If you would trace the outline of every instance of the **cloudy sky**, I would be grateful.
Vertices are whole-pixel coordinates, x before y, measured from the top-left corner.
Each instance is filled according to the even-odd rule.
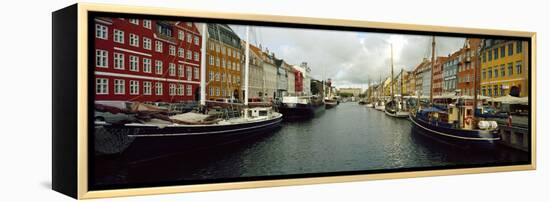
[[[255,45],[261,44],[265,51],[266,46],[277,58],[281,58],[290,64],[299,64],[304,61],[308,63],[312,70],[312,76],[317,79],[332,78],[336,87],[357,87],[366,88],[368,81],[378,82],[380,76],[385,77],[390,74],[390,44],[393,44],[394,66],[394,73],[398,73],[401,69],[410,70],[420,63],[424,57],[431,58],[431,36],[392,34],[323,30],[252,26],[250,30],[250,42]],[[464,43],[464,38],[442,37],[436,37],[436,55],[443,56],[460,49]],[[246,31],[244,26],[231,25],[235,32],[244,39]]]

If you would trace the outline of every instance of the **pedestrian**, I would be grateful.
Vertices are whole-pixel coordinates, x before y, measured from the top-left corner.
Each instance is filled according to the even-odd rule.
[[[508,116],[507,123],[508,127],[511,127],[512,125],[512,116],[510,112],[509,111]]]

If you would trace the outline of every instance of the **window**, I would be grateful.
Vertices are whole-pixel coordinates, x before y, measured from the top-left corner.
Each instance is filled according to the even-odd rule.
[[[186,88],[187,94],[187,96],[191,96],[192,94],[192,85],[187,85],[187,90]]]
[[[192,35],[189,33],[187,33],[187,43],[191,43],[192,41]]]
[[[491,90],[490,86],[488,86],[487,91],[487,96],[492,96],[492,88]]]
[[[192,51],[191,50],[187,50],[186,54],[186,58],[190,60],[191,58],[192,60]]]
[[[172,95],[176,95],[176,84],[170,83],[169,86],[169,95],[174,96]]]
[[[115,29],[114,32],[114,42],[124,44],[124,32],[120,30]]]
[[[482,60],[484,64],[486,61],[486,52],[483,52],[482,56]]]
[[[200,76],[199,72],[199,68],[198,67],[194,67],[194,79],[199,79],[199,74]]]
[[[176,49],[174,45],[170,45],[169,48],[169,54],[173,56],[175,56]]]
[[[226,47],[224,46],[221,47],[221,52],[222,54],[226,54]],[[229,48],[229,53],[231,51]]]
[[[512,76],[513,74],[513,63],[508,63],[508,76]]]
[[[151,29],[152,28],[151,24],[151,20],[143,20],[143,27],[148,28],[146,29]]]
[[[147,38],[148,37],[143,37],[143,48],[149,50],[151,50],[151,39]]]
[[[192,77],[192,68],[189,66],[187,66],[186,69],[186,76],[187,80],[188,80],[190,81]]]
[[[505,65],[504,64],[500,66],[500,71],[501,75],[499,76],[504,77],[505,75]]]
[[[228,76],[228,82],[231,83],[232,83],[232,76],[230,73]]]
[[[96,52],[96,66],[98,67],[102,67],[107,68],[108,66],[108,52],[104,50],[97,49]]]
[[[483,86],[481,92],[483,96],[487,96],[485,86]]]
[[[114,69],[124,69],[124,54],[120,53],[114,53]]]
[[[198,36],[194,36],[194,43],[195,45],[199,45],[199,37]]]
[[[178,51],[178,56],[182,58],[184,58],[184,49],[183,48],[179,48]]]
[[[500,89],[499,87],[500,91],[500,95],[503,96],[505,95],[505,91],[502,84],[501,86],[500,84]]]
[[[505,57],[505,46],[501,46],[503,47],[500,47],[500,57],[503,58]]]
[[[214,73],[215,72],[211,71],[209,73],[209,81],[215,80],[214,79]]]
[[[210,49],[211,50],[212,50],[213,52],[215,44],[212,42],[209,43]]]
[[[221,80],[223,81],[221,82],[225,82],[226,80],[226,73],[223,73],[222,76]]]
[[[108,30],[107,26],[102,25],[98,24],[96,24],[96,38],[103,39],[107,40],[108,38]]]
[[[216,58],[216,66],[218,66],[219,68],[220,64],[220,58]]]
[[[170,26],[163,24],[161,24],[157,23],[157,32],[161,34],[162,35],[169,36],[167,37],[172,37],[172,28]]]
[[[494,73],[494,77],[497,78],[498,78],[499,74],[498,73],[498,67],[495,66]]]
[[[151,69],[152,63],[152,62],[150,58],[143,58],[143,72],[150,73],[152,72],[152,67]]]
[[[143,94],[146,95],[151,95],[152,89],[152,83],[147,81],[143,82]]]
[[[137,19],[129,19],[129,22],[136,25],[139,25],[139,20]]]
[[[156,60],[155,63],[156,74],[157,74],[161,75],[163,72],[163,62],[159,60]]]
[[[517,61],[516,64],[516,74],[522,74],[522,61]]]
[[[156,42],[155,45],[155,51],[158,52],[162,53],[163,51],[163,43],[160,41],[154,41]]]
[[[139,64],[139,60],[137,56],[130,55],[129,57],[130,63],[130,71],[136,71],[136,72],[140,70],[138,70]]]
[[[508,56],[509,56],[513,55],[513,50],[514,52],[513,47],[514,44],[513,43],[509,43],[508,46]]]
[[[488,79],[491,79],[492,77],[492,71],[490,67],[488,70]]]
[[[224,59],[220,62],[222,62],[221,65],[222,63],[222,68],[226,68],[226,60]]]
[[[182,41],[184,40],[184,32],[180,30],[178,32],[178,39]]]
[[[173,63],[169,63],[169,75],[172,76],[176,76],[176,71],[175,64]]]
[[[213,87],[209,87],[209,95],[212,96],[214,95],[214,92]]]
[[[488,59],[488,61],[492,61],[492,53],[489,49],[489,51],[487,51]]]
[[[138,36],[134,34],[130,34],[130,45],[132,46],[139,47],[139,36]]]
[[[195,61],[199,61],[199,53],[198,52],[194,52],[194,59]]]
[[[209,63],[210,65],[214,65],[214,58],[211,54],[209,57]]]
[[[138,95],[139,93],[139,81],[131,80],[130,83],[130,94],[133,95]]]
[[[495,60],[498,59],[498,55],[499,57],[498,52],[498,48],[494,48],[493,51],[494,56],[493,56]]]
[[[220,90],[217,86],[216,89],[216,96],[220,96]]]
[[[521,41],[517,41],[516,44],[516,53],[521,53],[522,51],[522,46]]]
[[[178,77],[183,78],[184,76],[184,68],[183,64],[178,64]]]
[[[154,94],[158,95],[162,95],[163,93],[163,84],[160,82],[156,82],[156,89],[155,87],[156,93]]]
[[[115,79],[114,82],[115,83],[114,86],[114,94],[122,95],[125,94],[125,84],[124,80],[120,79]]]
[[[216,44],[216,52],[220,52],[220,45],[218,44]]]
[[[96,78],[96,94],[108,94],[108,79],[104,78]]]
[[[220,81],[220,73],[218,72],[216,72],[215,76],[216,78],[215,79],[216,81]]]
[[[498,85],[494,85],[494,92],[493,90],[494,96],[499,96],[498,91],[499,93],[499,90]]]
[[[182,84],[178,84],[178,95],[182,96],[183,94],[184,96],[184,85]]]

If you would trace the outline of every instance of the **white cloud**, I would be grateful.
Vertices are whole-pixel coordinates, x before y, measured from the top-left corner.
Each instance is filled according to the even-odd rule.
[[[275,53],[276,57],[281,58],[291,64],[299,64],[305,61],[311,66],[313,76],[318,79],[332,78],[337,87],[366,87],[367,81],[377,82],[380,77],[384,78],[390,74],[390,43],[393,44],[394,58],[394,72],[398,72],[402,69],[411,70],[426,57],[431,57],[431,36],[375,33],[342,31],[306,29],[267,27],[261,27],[255,26],[251,27],[250,40],[252,44],[261,44],[264,49],[267,47],[270,51]],[[446,37],[436,37],[436,55],[443,56],[458,50],[463,46],[464,38]],[[230,25],[237,34],[244,38],[245,30],[243,26]]]

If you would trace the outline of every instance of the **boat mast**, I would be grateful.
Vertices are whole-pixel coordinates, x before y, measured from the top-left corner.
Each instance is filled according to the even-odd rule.
[[[248,94],[249,76],[249,53],[250,49],[249,42],[249,26],[246,26],[246,36],[245,63],[245,74],[244,87],[245,91],[244,96],[244,105],[247,106],[248,104]]]
[[[430,72],[431,70],[430,88],[430,105],[432,105],[433,101],[433,77],[434,79],[433,71],[435,64],[435,44],[436,46],[435,40],[435,36],[436,35],[432,36],[432,54],[431,63],[431,67]]]
[[[475,114],[477,110],[477,102],[478,96],[477,98],[478,92],[478,66],[480,66],[480,61],[478,60],[482,59],[479,57],[481,50],[481,42],[479,46],[480,47],[475,47],[475,50],[474,55],[477,56],[477,57],[474,63],[474,79],[473,83],[474,87],[474,101],[473,105],[474,111],[473,116],[475,121]],[[467,39],[467,43],[469,42]]]
[[[206,42],[208,37],[207,28],[207,23],[203,23],[202,30],[202,39],[201,46],[202,44],[201,52],[201,56],[200,77],[200,106],[203,107],[205,106],[206,94],[206,51],[207,47]]]
[[[393,102],[394,98],[394,89],[393,85],[394,83],[393,79],[394,81],[393,68],[393,46],[394,45],[390,44],[391,54],[391,76],[390,80],[391,90],[391,99]]]
[[[401,103],[401,104],[402,109],[404,105],[403,104],[404,97],[403,86],[403,68],[401,69],[400,78],[400,89],[401,101],[400,99]]]

